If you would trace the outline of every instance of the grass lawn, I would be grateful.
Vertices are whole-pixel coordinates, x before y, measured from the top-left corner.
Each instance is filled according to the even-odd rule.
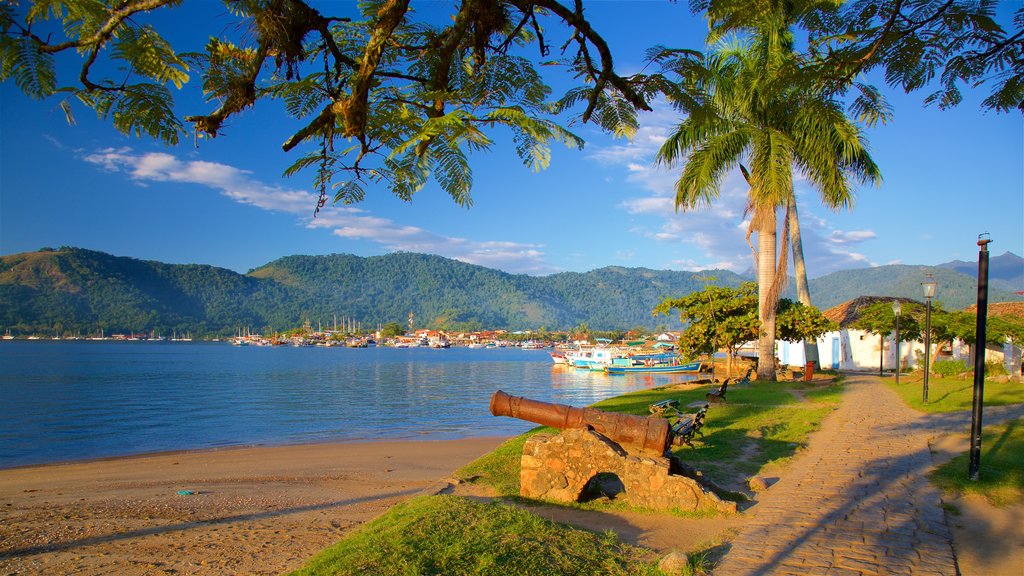
[[[714,404],[708,409],[702,438],[698,436],[693,448],[685,446],[673,449],[679,458],[703,471],[709,479],[723,486],[735,485],[738,477],[745,479],[787,461],[802,447],[806,445],[809,434],[818,428],[822,419],[839,405],[841,384],[817,385],[798,382],[754,383],[729,389],[726,403]],[[538,427],[524,435],[511,439],[494,451],[457,472],[457,477],[490,485],[501,496],[519,496],[519,461],[526,436],[542,430],[557,431]],[[668,399],[678,399],[681,406],[705,402],[705,393],[718,387],[709,385],[691,389],[660,388],[635,392],[599,402],[594,407],[613,412],[647,415],[649,404]],[[691,414],[699,407],[683,409]]]
[[[1024,501],[1024,421],[1019,419],[999,425],[988,426],[984,429],[978,481],[973,482],[968,479],[969,454],[964,454],[953,459],[931,473],[930,478],[932,482],[945,492],[959,494],[975,494],[983,496],[995,505],[999,506]]]
[[[944,377],[930,376],[929,381],[929,403],[922,404],[922,394],[923,374],[919,372],[900,376],[900,385],[895,384],[894,378],[888,377],[883,380],[900,395],[908,405],[918,410],[929,413],[968,411],[972,409],[973,393],[973,379],[962,380],[955,377]],[[984,406],[995,406],[1024,403],[1024,383],[1014,381],[1004,382],[986,380],[984,384]]]
[[[482,504],[454,496],[418,497],[399,505],[313,558],[292,576],[331,575],[418,575],[423,574],[538,575],[656,575],[661,573],[646,551],[619,542],[614,532],[599,534],[567,527],[542,519],[528,512],[500,503]]]

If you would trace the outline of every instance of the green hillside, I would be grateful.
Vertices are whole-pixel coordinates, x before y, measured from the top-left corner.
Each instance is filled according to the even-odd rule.
[[[389,322],[404,322],[412,311],[417,325],[456,330],[495,328],[564,330],[584,323],[597,330],[677,324],[675,319],[651,316],[651,309],[666,296],[678,297],[701,288],[710,276],[720,285],[737,286],[744,278],[729,271],[690,272],[608,267],[584,273],[567,272],[541,277],[515,275],[433,255],[399,253],[365,258],[351,255],[292,256],[273,261],[244,275],[225,269],[201,265],[175,265],[127,258],[79,248],[64,248],[0,257],[0,329],[17,335],[71,333],[158,332],[163,335],[190,332],[196,336],[232,335],[241,327],[259,331],[278,330],[345,317],[358,319],[365,328]],[[941,286],[937,300],[948,309],[959,309],[975,302],[975,278],[945,267],[885,266],[831,274],[811,281],[812,297],[821,310],[863,295],[890,295],[920,299],[920,284],[926,273],[933,273]],[[991,302],[1021,298],[1010,293],[992,290]]]
[[[921,284],[930,272],[938,284],[938,291],[933,302],[948,310],[958,310],[975,303],[977,299],[977,278],[948,268],[905,265],[889,265],[872,268],[840,271],[810,281],[811,294],[816,306],[823,310],[860,296],[900,296],[924,302]],[[1009,292],[989,286],[989,301],[996,302],[1022,299]],[[978,271],[975,264],[974,275]]]

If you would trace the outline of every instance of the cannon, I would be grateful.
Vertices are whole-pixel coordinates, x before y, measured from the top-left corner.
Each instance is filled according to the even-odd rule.
[[[492,396],[490,403],[491,415],[511,417],[560,429],[589,429],[597,432],[628,450],[631,448],[645,454],[665,455],[672,445],[680,445],[685,443],[666,419],[654,416],[647,417],[612,413],[592,408],[579,408],[566,405],[548,403],[510,395],[498,389]]]

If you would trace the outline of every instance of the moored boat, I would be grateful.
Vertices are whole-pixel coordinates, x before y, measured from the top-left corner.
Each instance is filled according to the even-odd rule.
[[[653,363],[649,364],[643,363],[634,365],[620,364],[613,364],[606,367],[605,371],[609,374],[655,373],[671,374],[678,373],[692,373],[699,372],[702,366],[702,362],[697,361],[683,364],[663,363]]]

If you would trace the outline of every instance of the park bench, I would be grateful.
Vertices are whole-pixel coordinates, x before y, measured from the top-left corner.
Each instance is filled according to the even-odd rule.
[[[705,404],[693,417],[685,420],[679,419],[672,428],[672,434],[688,446],[693,447],[692,440],[697,433],[703,438],[703,433],[701,429],[704,424],[704,420],[710,404]]]
[[[718,390],[713,391],[706,393],[705,397],[710,402],[726,402],[726,393],[731,379],[725,379],[722,383]]]
[[[666,411],[670,409],[678,412],[679,401],[674,399],[667,399],[662,401],[654,403],[649,406],[649,413],[656,415],[664,415]]]

